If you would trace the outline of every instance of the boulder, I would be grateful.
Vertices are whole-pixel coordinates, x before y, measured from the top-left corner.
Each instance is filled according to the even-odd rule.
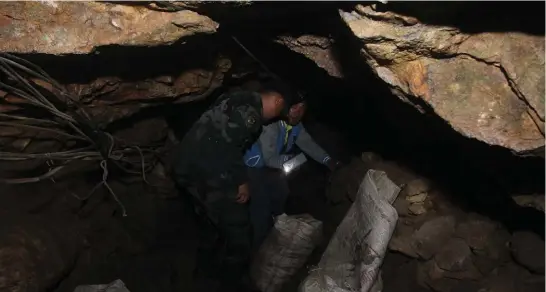
[[[472,262],[472,254],[469,248],[463,240],[454,238],[449,241],[434,258],[423,265],[423,269],[427,272],[423,277],[424,283],[435,291],[442,292],[475,291],[479,291],[479,286],[476,280],[480,279],[481,275]]]
[[[410,214],[415,215],[421,215],[426,213],[428,208],[429,210],[432,206],[432,202],[427,199],[430,189],[430,185],[426,180],[421,178],[417,178],[409,182],[402,191],[405,196],[405,200],[410,204],[408,208]]]
[[[510,236],[509,232],[503,229],[498,229],[487,237],[487,243],[483,247],[483,249],[473,249],[474,256],[474,264],[483,275],[487,275],[496,268],[503,264],[511,261],[510,251],[508,247]]]
[[[15,222],[9,222],[3,219],[0,228],[2,236],[0,240],[0,290],[16,292],[33,291],[43,291],[54,287],[73,266],[82,243],[78,241],[77,234],[58,223],[48,222],[52,225],[46,225],[40,218],[32,218],[31,220]],[[14,218],[14,215],[2,219]]]
[[[521,291],[530,292],[537,292],[544,291],[544,277],[539,275],[533,275],[523,268],[515,264],[508,264],[498,268],[489,275],[482,283],[482,288],[484,291],[499,292],[517,292]]]
[[[543,194],[534,194],[530,195],[513,195],[512,198],[516,203],[517,204],[523,207],[530,207],[534,208],[543,212],[545,212],[545,195]]]
[[[412,246],[420,257],[424,259],[431,259],[437,252],[441,250],[444,245],[451,237],[454,231],[456,222],[454,217],[450,216],[441,216],[425,222],[413,235]]]
[[[434,259],[436,266],[440,269],[442,274],[446,277],[454,279],[478,279],[481,275],[473,263],[472,257],[472,253],[468,245],[461,239],[453,238],[445,244],[439,252],[435,255]]]
[[[418,258],[419,256],[416,251],[412,244],[412,236],[415,231],[412,227],[402,223],[403,222],[398,222],[392,237],[390,241],[388,246],[389,250],[398,252],[409,257],[414,258]]]
[[[351,11],[340,11],[340,15],[352,32],[361,42],[361,55],[379,78],[383,80],[400,99],[413,105],[421,112],[433,112],[449,123],[452,128],[465,136],[477,139],[489,144],[502,146],[518,152],[532,151],[544,146],[544,56],[545,48],[544,35],[532,35],[520,32],[481,32],[472,34],[463,32],[455,26],[429,25],[416,18],[389,11],[390,3],[386,5],[377,4],[366,6],[358,5]],[[441,18],[441,14],[447,11],[433,12],[435,18]],[[427,8],[429,3],[420,5],[420,11]]]
[[[418,178],[420,179],[415,179],[408,183],[406,187],[403,189],[403,193],[406,194],[407,197],[411,197],[416,196],[423,197],[422,200],[418,200],[418,202],[422,202],[426,197],[427,193],[430,189],[430,187],[428,183],[423,179]],[[413,202],[417,202],[414,198],[414,200],[408,199]]]
[[[490,241],[491,236],[493,235],[495,231],[497,226],[493,222],[483,219],[473,218],[461,223],[457,226],[456,235],[464,240],[469,245],[471,249],[476,250],[484,250],[486,246]]]
[[[512,235],[511,246],[512,255],[517,262],[534,273],[544,274],[544,270],[545,262],[544,264],[545,254],[544,247],[545,245],[544,240],[540,239],[536,234],[529,232],[516,232]]]
[[[419,202],[415,203],[412,203],[408,208],[410,214],[415,215],[421,215],[426,213],[427,211],[427,209],[424,202]]]
[[[39,1],[35,2],[17,2],[3,3],[0,7],[0,37],[3,41],[0,45],[1,52],[27,53],[64,54],[81,54],[90,53],[98,47],[110,45],[135,46],[153,46],[170,44],[175,42],[181,38],[196,34],[210,34],[215,32],[219,25],[207,17],[188,10],[173,12],[165,12],[150,9],[136,5],[122,5],[103,2],[50,2]]]
[[[448,278],[444,276],[444,271],[437,266],[435,261],[431,260],[421,265],[424,273],[421,280],[421,285],[428,287],[435,292],[452,292],[453,287],[455,287],[459,283],[459,279],[454,279]]]

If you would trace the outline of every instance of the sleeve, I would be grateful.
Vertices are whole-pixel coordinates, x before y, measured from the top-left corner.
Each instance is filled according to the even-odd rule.
[[[282,169],[282,164],[292,157],[288,155],[278,155],[277,143],[278,133],[279,131],[277,123],[273,123],[265,127],[258,141],[261,149],[264,162],[267,167],[278,169]]]
[[[300,149],[316,161],[320,163],[325,164],[331,159],[327,152],[321,147],[317,144],[306,130],[302,124],[301,129],[295,143]]]
[[[258,135],[262,126],[261,117],[258,110],[249,105],[241,105],[232,110],[223,132],[224,139],[226,139],[228,143],[226,143],[230,149],[225,149],[228,166],[228,170],[231,174],[234,181],[237,185],[245,184],[248,180],[247,173],[247,166],[244,164],[243,153],[239,147],[246,141],[250,141]]]

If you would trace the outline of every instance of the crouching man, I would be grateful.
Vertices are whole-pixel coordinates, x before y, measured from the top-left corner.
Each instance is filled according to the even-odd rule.
[[[306,102],[301,99],[294,101],[287,114],[283,119],[265,126],[258,140],[244,155],[245,163],[249,168],[250,190],[252,197],[250,204],[251,221],[254,229],[253,247],[257,250],[275,223],[273,217],[284,213],[284,208],[289,192],[286,176],[282,175],[283,164],[294,156],[290,154],[295,144],[311,158],[333,170],[339,166],[339,162],[330,157],[313,139],[302,125],[301,121],[306,111]]]
[[[286,91],[280,82],[271,82],[258,92],[237,92],[225,94],[201,116],[176,147],[173,165],[173,172],[176,182],[191,193],[202,220],[199,230],[200,240],[194,277],[200,291],[246,291],[243,282],[251,251],[252,227],[249,218],[248,206],[249,194],[247,167],[243,162],[243,154],[257,139],[266,121],[277,118],[284,109],[284,95]],[[219,283],[219,287],[209,287],[212,282]]]

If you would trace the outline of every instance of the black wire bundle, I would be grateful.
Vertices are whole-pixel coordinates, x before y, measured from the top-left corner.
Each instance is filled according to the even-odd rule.
[[[90,196],[99,186],[105,186],[122,208],[125,216],[125,209],[109,186],[107,180],[110,163],[127,173],[142,175],[142,179],[146,182],[146,173],[152,170],[156,161],[156,152],[153,148],[128,145],[116,139],[110,134],[95,127],[85,109],[78,105],[78,100],[71,95],[42,69],[28,61],[13,55],[5,53],[0,53],[0,88],[9,94],[21,99],[24,103],[16,105],[26,108],[32,108],[41,110],[49,115],[48,119],[29,116],[0,113],[0,126],[4,126],[42,131],[54,134],[69,140],[77,141],[76,148],[60,151],[41,153],[24,153],[0,151],[0,160],[11,161],[39,159],[47,160],[52,166],[47,172],[37,176],[28,178],[10,178],[0,179],[0,182],[11,184],[30,183],[50,179],[67,165],[75,160],[97,161],[103,172],[102,181],[91,191]],[[51,86],[42,86],[38,84],[47,84]]]

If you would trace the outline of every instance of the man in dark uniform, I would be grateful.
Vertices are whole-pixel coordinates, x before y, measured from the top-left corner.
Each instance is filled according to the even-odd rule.
[[[237,92],[225,94],[203,114],[183,138],[176,150],[173,168],[175,179],[179,185],[187,189],[192,193],[201,215],[206,214],[207,223],[200,227],[200,248],[197,259],[196,280],[212,281],[209,277],[219,276],[223,291],[243,291],[240,286],[250,257],[252,232],[248,211],[249,192],[248,188],[247,169],[242,157],[246,150],[259,137],[263,124],[278,117],[288,104],[291,92],[286,85],[276,80],[268,82],[259,92]],[[205,288],[199,288],[201,292]]]

